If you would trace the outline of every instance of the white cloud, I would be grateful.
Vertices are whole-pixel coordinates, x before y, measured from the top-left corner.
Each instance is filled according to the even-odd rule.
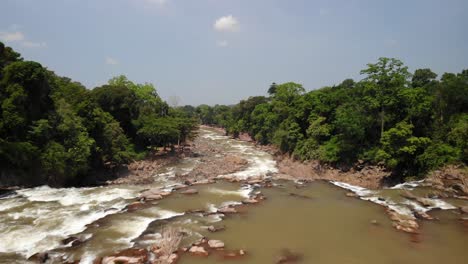
[[[22,46],[30,48],[42,47],[46,47],[48,45],[44,42],[36,42],[26,41],[22,41],[21,44]]]
[[[106,57],[105,62],[106,64],[111,65],[117,65],[120,63],[114,58],[110,57]]]
[[[28,40],[25,36],[21,31],[0,31],[0,40],[4,42],[14,42],[18,43],[22,46],[28,48],[32,48],[45,47],[48,45],[44,42],[36,42]],[[10,29],[17,29],[21,27],[15,24],[11,26],[10,25]]]
[[[19,31],[11,32],[7,32],[1,31],[0,34],[0,40],[7,42],[22,41],[26,38],[25,37],[23,33]]]
[[[237,31],[240,29],[240,25],[238,20],[234,17],[231,15],[227,15],[229,16],[224,16],[216,20],[214,25],[214,29],[218,31],[232,32]]]
[[[221,41],[217,41],[216,44],[218,47],[227,47],[229,45],[228,41],[224,40],[219,40]]]

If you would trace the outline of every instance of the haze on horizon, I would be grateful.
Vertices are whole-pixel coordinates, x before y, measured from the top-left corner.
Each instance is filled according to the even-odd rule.
[[[359,71],[380,57],[394,57],[400,59],[413,71],[419,68],[430,68],[440,75],[445,72],[459,72],[468,66],[468,35],[466,31],[468,24],[468,1],[459,0],[363,1],[251,0],[200,0],[194,1],[172,0],[42,0],[3,0],[0,9],[0,41],[20,52],[26,60],[38,61],[58,74],[82,83],[90,89],[103,84],[113,76],[123,74],[135,82],[150,82],[155,84],[160,95],[165,99],[176,96],[181,99],[179,104],[233,104],[252,95],[264,95],[271,82],[280,83],[290,81],[301,83],[308,90],[339,83],[346,78],[360,79]]]

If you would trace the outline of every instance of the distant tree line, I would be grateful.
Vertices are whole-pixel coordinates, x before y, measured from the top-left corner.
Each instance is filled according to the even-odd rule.
[[[89,90],[79,83],[65,77],[61,77],[34,61],[24,61],[18,53],[0,42],[0,185],[15,184],[29,185],[46,184],[62,186],[80,184],[83,177],[92,170],[109,170],[143,157],[158,147],[172,147],[192,137],[197,126],[197,120],[188,116],[183,110],[171,108],[160,98],[152,84],[135,84],[123,76],[114,77],[105,85]]]
[[[388,58],[380,58],[376,63],[370,64],[361,73],[365,78],[358,82],[348,78],[340,84],[306,92],[302,85],[296,83],[272,84],[268,90],[268,96],[256,96],[240,101],[237,105],[231,106],[217,105],[213,107],[202,105],[196,108],[184,107],[187,112],[199,115],[202,123],[225,127],[228,133],[235,136],[242,132],[246,132],[260,144],[275,144],[281,151],[301,160],[309,160],[313,159],[337,166],[349,167],[359,160],[372,164],[380,164],[393,171],[396,177],[418,176],[449,163],[467,163],[468,156],[468,69],[457,74],[445,73],[437,80],[437,75],[429,69],[418,69],[412,75],[400,60]]]

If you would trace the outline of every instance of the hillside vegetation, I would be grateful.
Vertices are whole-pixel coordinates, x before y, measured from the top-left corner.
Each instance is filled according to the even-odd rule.
[[[348,79],[336,85],[306,92],[302,85],[292,82],[271,85],[268,90],[268,96],[257,96],[246,99],[233,106],[217,105],[213,107],[202,105],[196,108],[188,106],[184,109],[190,114],[199,115],[203,123],[225,127],[228,133],[235,136],[242,132],[246,132],[259,143],[276,145],[282,152],[287,153],[300,160],[316,160],[339,167],[348,167],[358,161],[370,164],[380,164],[393,172],[395,177],[420,176],[428,171],[450,163],[467,163],[468,156],[468,70],[464,70],[460,73],[445,73],[438,79],[436,74],[429,69],[418,69],[412,75],[400,60],[389,58],[380,58],[376,63],[368,64],[367,68],[361,71],[364,77],[360,82]]]
[[[124,76],[115,77],[105,85],[89,90],[79,83],[65,77],[60,77],[36,62],[23,60],[19,54],[0,42],[0,185],[28,185],[47,184],[60,186],[81,184],[83,177],[93,170],[110,170],[128,163],[133,159],[142,158],[157,147],[171,147],[184,141],[193,135],[197,123],[195,119],[186,117],[185,113],[170,107],[158,95],[154,86],[148,83],[138,84],[131,82]]]

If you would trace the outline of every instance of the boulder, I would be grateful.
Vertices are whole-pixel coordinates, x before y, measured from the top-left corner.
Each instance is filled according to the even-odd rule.
[[[217,249],[224,248],[224,243],[222,241],[218,240],[210,240],[208,241],[208,245],[210,248]]]
[[[351,192],[347,192],[345,195],[348,197],[358,197],[360,196],[355,193]]]
[[[194,255],[201,256],[208,256],[209,253],[206,251],[204,247],[200,246],[192,246],[189,250],[190,253]]]

